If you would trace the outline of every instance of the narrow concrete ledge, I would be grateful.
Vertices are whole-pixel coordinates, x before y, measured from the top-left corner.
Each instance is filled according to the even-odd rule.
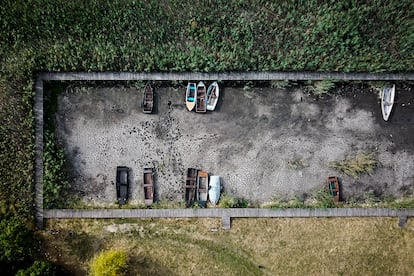
[[[45,209],[43,213],[44,218],[56,219],[79,218],[215,218],[221,218],[225,217],[238,218],[296,218],[319,217],[410,217],[414,217],[414,209],[408,209],[400,210],[384,208],[342,208],[320,209],[302,209],[298,208],[282,209],[239,208],[222,209],[218,208],[210,209]]]
[[[43,99],[43,81],[38,78],[35,84],[35,90],[36,90],[34,106],[35,128],[35,194],[35,211],[36,225],[38,229],[43,229],[43,188],[42,184],[43,172],[43,137],[44,135],[43,130],[44,126]]]
[[[194,72],[154,72],[150,73],[138,72],[81,72],[41,73],[38,75],[41,80],[66,81],[86,80],[99,81],[143,80],[165,81],[172,80],[212,80],[253,81],[276,80],[338,80],[349,81],[354,80],[365,81],[382,80],[380,81],[410,80],[414,80],[414,73],[369,73],[357,72],[353,73],[331,72],[288,72],[266,71],[259,71],[257,72],[212,72],[208,73]]]

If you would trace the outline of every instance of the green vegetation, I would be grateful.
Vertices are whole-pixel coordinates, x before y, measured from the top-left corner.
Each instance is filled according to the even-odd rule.
[[[247,200],[235,197],[230,194],[226,193],[225,193],[221,195],[220,198],[218,206],[221,208],[247,208],[249,207],[249,203]]]
[[[262,204],[260,208],[320,208],[331,208],[340,207],[344,206],[344,203],[336,203],[334,202],[330,193],[328,189],[322,189],[314,191],[309,198],[307,198],[296,196],[290,199],[282,199],[274,198],[269,202]]]
[[[115,1],[88,1],[69,3],[64,0],[5,1],[0,12],[1,38],[0,47],[4,56],[21,54],[22,50],[30,49],[39,70],[58,71],[88,70],[97,71],[109,70],[132,71],[174,71],[287,70],[354,71],[413,71],[414,34],[412,16],[413,7],[411,1],[330,2],[316,1],[263,2],[258,0],[250,1],[215,1],[214,6],[221,7],[212,11],[210,6],[190,1],[170,1],[166,2],[121,0]]]
[[[17,272],[16,276],[46,276],[44,275],[51,276],[58,275],[57,270],[55,266],[49,262],[43,261],[35,261],[30,267],[26,269],[22,269]]]
[[[90,267],[90,276],[120,276],[125,275],[125,271],[127,267],[127,260],[125,252],[112,250],[102,252],[92,260]]]
[[[113,220],[49,220],[47,230],[52,229],[56,232],[43,231],[42,236],[47,246],[46,250],[52,257],[63,251],[60,262],[74,274],[85,275],[89,270],[92,256],[98,252],[111,250],[128,252],[128,274],[133,275],[190,275],[200,270],[209,275],[278,275],[282,273],[288,275],[383,275],[408,275],[414,270],[414,256],[412,252],[414,237],[412,233],[414,221],[409,219],[406,228],[398,228],[398,218],[289,218],[273,219],[233,219],[231,230],[220,230],[220,219],[150,219],[122,220],[122,225]],[[83,247],[81,256],[90,256],[85,258],[77,256],[77,251],[71,251],[72,243],[83,233],[93,238],[94,244],[78,242],[78,246]],[[73,236],[69,241],[66,236]]]
[[[65,158],[64,151],[59,148],[56,144],[56,140],[53,133],[47,131],[45,132],[44,161],[43,183],[44,201],[44,208],[57,208],[61,207],[68,198],[63,196],[62,192],[66,191],[69,185],[65,171]]]
[[[375,0],[359,2],[289,1],[285,2],[241,1],[216,1],[210,6],[220,7],[212,11],[210,7],[201,2],[172,0],[168,1],[105,0],[101,1],[25,0],[5,0],[0,7],[0,206],[2,211],[1,224],[10,234],[3,236],[5,243],[22,238],[22,243],[15,244],[18,251],[4,251],[5,261],[15,270],[21,266],[23,256],[19,252],[31,252],[26,247],[33,241],[24,229],[30,229],[34,212],[34,124],[33,111],[34,73],[41,71],[206,71],[299,70],[324,71],[414,71],[414,45],[413,2],[408,0],[398,1]],[[60,205],[55,196],[66,184],[60,169],[63,165],[63,156],[56,148],[56,142],[47,140],[45,156],[46,190],[51,192],[45,197],[45,207]],[[26,228],[18,228],[14,221],[21,221]],[[247,202],[243,201],[232,206],[247,206]],[[20,236],[14,227],[21,230],[24,235]],[[36,270],[41,268],[42,264],[34,264]]]
[[[349,155],[346,159],[342,161],[338,161],[330,162],[329,166],[336,169],[342,173],[351,176],[356,179],[360,177],[361,174],[365,173],[372,174],[375,168],[379,166],[378,161],[374,158],[373,154],[364,153],[360,153],[353,157]]]
[[[5,218],[1,219],[0,224],[0,262],[4,263],[23,262],[28,261],[32,257],[33,251],[33,244],[31,238],[31,233],[29,229],[21,222],[15,217]]]
[[[298,159],[294,159],[296,160],[287,161],[289,162],[287,164],[288,168],[295,170],[299,170],[303,169],[307,167],[309,167],[309,165],[306,161]]]
[[[309,81],[307,86],[306,87],[307,92],[314,95],[319,96],[329,93],[335,86],[335,82],[327,80],[322,80],[324,81]]]

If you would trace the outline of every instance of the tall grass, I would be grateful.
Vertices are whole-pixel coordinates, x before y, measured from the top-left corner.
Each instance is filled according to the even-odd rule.
[[[371,174],[374,172],[375,168],[379,166],[379,162],[374,158],[373,154],[364,153],[360,153],[354,156],[348,156],[345,160],[339,161],[334,161],[329,163],[329,166],[336,169],[342,173],[351,176],[356,179],[360,177],[361,174],[366,173]]]

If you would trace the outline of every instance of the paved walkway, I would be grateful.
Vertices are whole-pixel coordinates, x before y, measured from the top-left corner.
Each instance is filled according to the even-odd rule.
[[[117,72],[65,72],[63,73],[40,73],[38,77],[43,80],[65,81],[86,80],[118,81],[127,80],[152,80],[156,81],[169,80],[225,80],[240,81],[247,80],[251,81],[278,80],[328,80],[349,81],[353,80],[364,81],[372,81],[376,80],[383,81],[403,81],[414,80],[414,73],[345,73],[333,72],[329,73],[307,72],[238,72],[216,73],[198,73],[194,72],[168,73],[157,72],[153,73],[139,73]]]
[[[35,84],[35,89],[36,93],[35,96],[34,111],[35,119],[35,194],[35,208],[36,224],[39,229],[43,229],[43,188],[42,184],[43,170],[43,147],[44,143],[43,138],[44,117],[43,112],[43,81],[38,78]]]
[[[57,218],[61,219],[82,218],[222,218],[222,227],[226,229],[230,228],[230,224],[231,218],[296,218],[319,217],[398,217],[402,220],[406,221],[407,217],[414,217],[414,209],[409,209],[369,208],[341,208],[319,209],[299,209],[295,208],[281,209],[242,208],[222,209],[224,208],[212,208],[208,209],[76,209],[64,209],[44,210],[44,218]]]

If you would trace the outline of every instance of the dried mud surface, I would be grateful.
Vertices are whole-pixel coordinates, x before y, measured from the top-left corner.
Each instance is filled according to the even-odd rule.
[[[110,206],[116,202],[115,181],[116,166],[128,166],[131,170],[130,204],[143,203],[143,168],[155,167],[156,199],[183,200],[185,175],[187,167],[194,167],[208,171],[212,175],[220,175],[224,189],[237,196],[259,204],[275,198],[305,197],[314,190],[323,186],[328,176],[335,175],[340,177],[344,198],[363,198],[368,192],[379,196],[408,194],[414,192],[414,91],[405,86],[397,87],[397,98],[389,122],[383,122],[378,91],[354,85],[338,88],[332,95],[319,98],[307,95],[301,88],[284,89],[255,87],[247,89],[221,86],[221,98],[215,112],[200,114],[186,111],[184,100],[185,88],[155,87],[156,97],[156,114],[143,114],[141,107],[142,91],[132,88],[113,87],[109,88],[68,89],[59,96],[57,119],[58,139],[63,143],[71,169],[72,187],[88,205]],[[382,165],[371,175],[364,175],[357,180],[341,174],[328,166],[329,162],[341,160],[359,152],[373,153]],[[301,164],[295,167],[291,164]]]

